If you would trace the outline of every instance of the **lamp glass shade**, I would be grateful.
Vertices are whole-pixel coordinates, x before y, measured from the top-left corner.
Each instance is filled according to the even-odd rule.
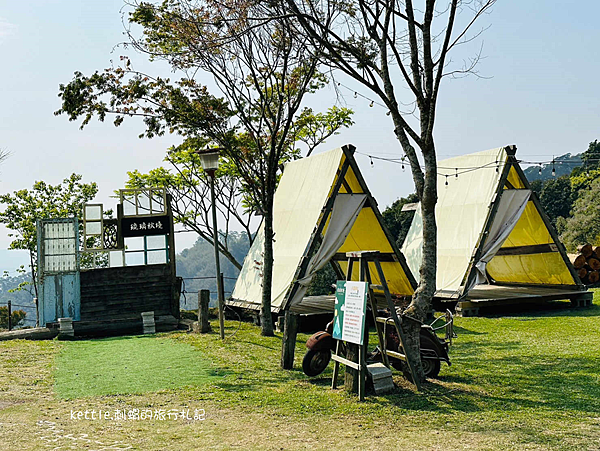
[[[201,161],[202,168],[206,171],[214,171],[218,169],[219,163],[219,152],[218,151],[214,152],[199,153]]]

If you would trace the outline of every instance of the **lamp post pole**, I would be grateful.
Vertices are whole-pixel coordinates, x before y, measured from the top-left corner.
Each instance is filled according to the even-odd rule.
[[[220,267],[220,261],[219,257],[217,220],[214,183],[215,174],[215,170],[210,170],[208,173],[210,180],[211,197],[212,205],[213,227],[213,236],[215,260],[215,265],[217,286],[218,308],[220,338],[224,340],[224,311],[223,313],[224,306],[223,291]]]

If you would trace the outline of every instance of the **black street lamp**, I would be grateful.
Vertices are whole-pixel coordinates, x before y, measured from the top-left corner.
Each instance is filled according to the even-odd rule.
[[[220,335],[220,339],[224,339],[224,295],[222,283],[219,258],[217,221],[215,195],[214,183],[215,173],[219,165],[219,154],[220,148],[208,148],[196,151],[200,158],[202,167],[204,171],[208,176],[210,183],[212,207],[213,225],[213,236],[215,259],[216,278],[217,282],[218,308]]]

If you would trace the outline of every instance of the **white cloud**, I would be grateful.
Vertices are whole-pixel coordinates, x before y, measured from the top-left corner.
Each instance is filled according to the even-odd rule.
[[[9,22],[5,19],[1,17],[0,18],[0,41],[4,38],[11,35],[15,33],[18,27],[16,24],[13,24]]]

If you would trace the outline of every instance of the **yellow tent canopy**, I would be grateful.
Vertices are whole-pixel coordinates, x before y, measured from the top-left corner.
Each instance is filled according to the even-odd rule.
[[[386,229],[376,203],[368,189],[353,156],[355,148],[351,144],[336,149],[287,163],[274,198],[274,212],[273,225],[275,236],[273,247],[274,258],[272,292],[272,310],[276,312],[287,309],[297,312],[307,312],[307,304],[302,305],[309,284],[316,271],[331,262],[339,277],[344,279],[347,264],[345,253],[372,250],[380,251],[382,268],[391,293],[400,296],[412,296],[416,287],[416,282],[394,240]],[[262,297],[262,268],[264,244],[264,232],[262,224],[247,255],[228,304],[250,308],[259,308]],[[375,269],[371,268],[375,284],[380,284]]]
[[[517,146],[508,146],[449,159],[438,162],[438,202],[436,206],[436,218],[438,230],[438,244],[437,293],[439,297],[461,298],[467,296],[470,290],[481,284],[512,286],[558,287],[579,290],[585,289],[568,258],[556,232],[544,213],[536,196],[531,190],[528,182],[515,156]],[[402,250],[413,274],[418,277],[421,260],[422,238],[422,220],[419,208],[417,209]]]

